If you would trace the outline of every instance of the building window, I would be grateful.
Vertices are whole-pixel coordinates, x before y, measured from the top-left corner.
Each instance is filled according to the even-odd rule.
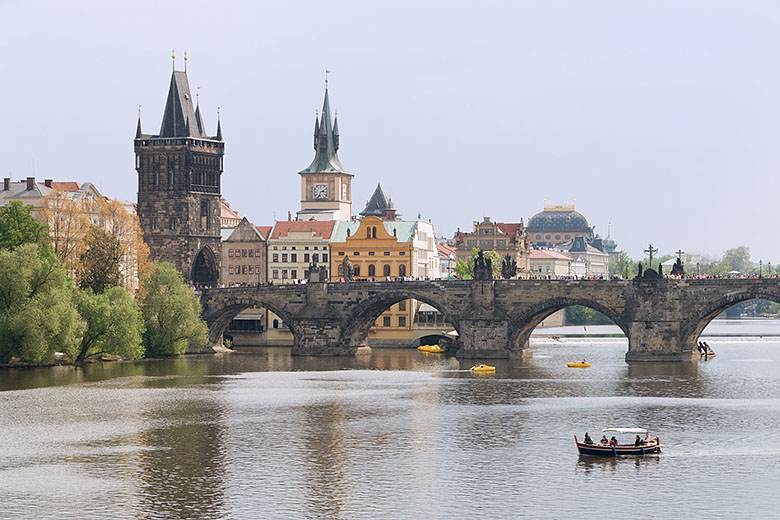
[[[546,240],[550,240],[551,239],[551,235],[546,235],[545,238]]]
[[[306,263],[310,263],[310,254],[306,253],[304,255],[304,262]]]
[[[323,254],[322,257],[322,262],[328,262],[328,256],[327,254]]]
[[[314,251],[315,250],[318,250],[318,246],[313,246]]]
[[[399,302],[399,311],[406,311],[407,307],[407,305],[406,300],[402,300],[404,301]]]
[[[248,267],[245,265],[243,266],[242,267],[242,274],[247,274]]]
[[[229,249],[229,257],[234,257],[234,251],[233,249]]]
[[[313,255],[312,253],[312,259],[314,263],[320,262],[319,261],[319,255],[318,253],[314,253]]]
[[[277,246],[273,246],[273,250],[278,250],[278,247]]]
[[[565,239],[569,240],[571,238],[570,235],[565,235]]]
[[[284,262],[285,264],[288,260],[288,255],[285,253],[284,252],[281,256],[283,264]]]
[[[338,256],[344,256],[345,253],[343,251],[339,251],[338,254]]]
[[[406,317],[404,316],[399,316],[398,319],[398,323],[399,327],[405,327],[406,325]]]
[[[287,246],[282,246],[282,250],[287,250]]]
[[[242,249],[241,256],[243,257],[247,257],[247,253],[248,254],[246,249]]]
[[[296,250],[296,246],[291,246],[291,250]]]
[[[254,251],[253,249],[249,249],[248,252],[248,257],[254,257]]]
[[[253,265],[249,265],[248,268],[248,274],[254,274],[255,271],[254,270],[255,266]]]
[[[274,329],[278,329],[279,327],[279,321],[278,319],[274,319],[272,323],[272,328]]]
[[[297,253],[293,253],[289,256],[291,256],[291,262],[296,263],[297,261]]]
[[[390,317],[386,316],[384,317],[383,318],[383,326],[386,327],[390,327]]]
[[[371,256],[375,256],[375,252],[372,251],[367,253],[369,254],[367,255]]]
[[[209,229],[210,222],[209,221],[209,208],[208,201],[202,199],[200,206],[200,211],[201,229],[205,230]]]
[[[399,265],[399,276],[401,277],[405,277],[406,275],[406,267],[404,264],[400,264],[402,265]]]
[[[291,278],[296,279],[297,279],[297,270],[291,270]]]
[[[305,245],[304,250],[309,250],[309,248],[310,247],[306,246]]]
[[[234,268],[231,264],[228,269],[228,273],[230,274],[234,274]]]
[[[382,253],[384,254],[382,255],[386,256],[390,256],[390,252],[386,252],[388,251]]]
[[[538,235],[537,233],[536,238],[537,240],[541,239],[541,235]]]
[[[373,277],[376,275],[375,271],[376,269],[374,264],[370,264],[368,267],[368,276]]]
[[[288,277],[288,272],[285,268],[285,270],[282,270],[282,279],[287,279]]]
[[[556,235],[555,238],[556,240],[560,240],[561,239],[561,235]]]
[[[360,256],[360,252],[353,252],[353,256]]]
[[[277,270],[273,270],[272,273],[272,278],[275,279],[279,279],[279,271]]]
[[[261,249],[255,249],[255,255],[256,257],[260,257],[261,255]]]
[[[391,272],[391,268],[389,264],[385,264],[383,268],[383,276],[388,277],[389,277]]]
[[[272,256],[272,261],[274,262],[278,262],[279,254],[277,253],[273,253]]]
[[[400,256],[405,256],[406,254],[406,252],[404,251],[402,251],[400,252],[399,253]]]

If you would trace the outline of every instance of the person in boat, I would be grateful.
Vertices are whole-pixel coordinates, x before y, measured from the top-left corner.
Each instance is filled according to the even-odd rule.
[[[636,435],[634,446],[637,447],[639,447],[642,443],[642,441],[639,435]]]
[[[649,432],[646,432],[645,439],[644,437],[643,443],[646,444],[650,444],[651,442],[651,440]]]
[[[609,442],[609,445],[613,447],[617,446],[617,440],[615,436],[612,436]]]
[[[590,444],[594,444],[594,443],[588,432],[585,433],[584,441],[585,443]]]
[[[606,445],[610,443],[609,442],[606,436],[607,435],[603,435],[601,441],[600,439],[600,444]]]

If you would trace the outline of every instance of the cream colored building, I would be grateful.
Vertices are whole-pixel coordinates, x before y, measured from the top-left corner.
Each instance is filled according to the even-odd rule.
[[[523,221],[516,223],[491,222],[490,217],[484,217],[481,222],[475,221],[473,225],[473,231],[469,233],[458,230],[456,234],[456,252],[457,260],[467,261],[471,256],[474,248],[486,251],[495,251],[502,259],[507,255],[513,258],[517,265],[517,278],[528,278],[531,269],[530,262],[530,248]]]
[[[222,241],[222,263],[221,284],[226,287],[241,286],[252,286],[266,283],[267,253],[267,237],[262,234],[260,229],[252,224],[244,217],[235,228],[231,230],[228,237]]]

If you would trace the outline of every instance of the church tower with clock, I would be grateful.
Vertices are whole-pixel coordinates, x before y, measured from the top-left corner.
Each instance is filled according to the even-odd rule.
[[[354,176],[342,166],[337,154],[339,147],[339,133],[337,117],[332,121],[330,111],[328,89],[326,85],[322,114],[319,119],[315,119],[314,136],[315,157],[310,165],[298,173],[301,177],[301,209],[297,214],[298,220],[307,220],[328,221],[333,220],[350,221],[352,217],[351,192],[351,181]]]

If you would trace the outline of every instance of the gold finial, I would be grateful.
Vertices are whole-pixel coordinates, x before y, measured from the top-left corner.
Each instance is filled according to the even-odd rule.
[[[172,49],[172,57],[171,55],[173,62],[173,70],[175,70],[175,49]]]
[[[184,70],[186,73],[187,69],[187,51],[185,51],[183,52],[184,58],[183,56],[184,62]]]
[[[199,86],[197,86],[196,89],[196,98],[198,98],[197,101],[199,101],[199,91],[201,87]]]
[[[217,108],[217,112],[218,120],[220,119],[220,112],[221,108],[219,105]]]
[[[325,72],[325,84],[327,90],[328,84],[328,74],[332,72],[331,71],[326,69]]]
[[[138,116],[140,120],[141,112],[142,105],[140,105],[139,103],[138,108]]]

